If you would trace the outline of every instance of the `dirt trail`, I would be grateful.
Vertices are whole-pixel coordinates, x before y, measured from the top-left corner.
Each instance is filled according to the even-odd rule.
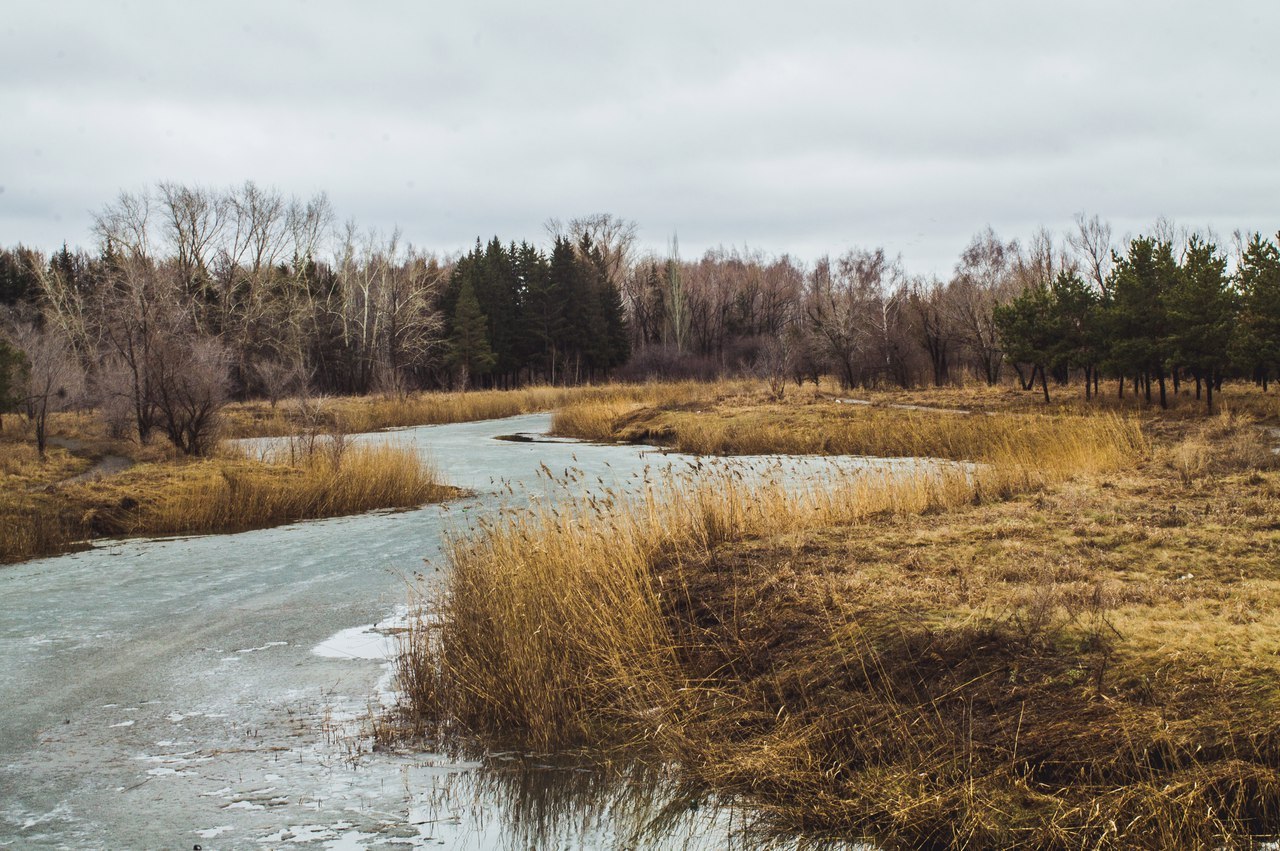
[[[835,400],[836,404],[845,404],[881,407],[901,410],[961,414],[967,415],[975,412],[967,409],[943,407],[902,403],[882,403],[864,399],[842,398]]]
[[[124,456],[112,454],[100,456],[92,467],[84,472],[57,482],[54,486],[57,486],[102,478],[122,472],[136,465],[133,460]],[[54,437],[49,437],[48,442],[73,452],[83,452],[86,448],[86,444],[82,441],[70,438]]]

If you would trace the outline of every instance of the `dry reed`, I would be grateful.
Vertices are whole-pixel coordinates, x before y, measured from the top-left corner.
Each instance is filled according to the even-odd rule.
[[[293,462],[254,460],[228,455],[182,464],[145,464],[103,480],[68,483],[37,493],[27,493],[0,514],[0,561],[15,561],[74,548],[76,543],[95,537],[110,537],[231,532],[387,508],[406,508],[453,497],[458,490],[440,482],[435,469],[410,448],[376,445],[345,444],[335,451],[329,440],[321,440],[316,451]]]
[[[990,465],[843,474],[821,487],[790,488],[777,477],[761,480],[732,468],[698,479],[674,478],[652,484],[637,495],[612,494],[504,516],[452,545],[447,588],[432,604],[436,612],[415,624],[398,670],[412,725],[429,732],[468,731],[490,741],[538,750],[570,748],[654,748],[667,759],[709,753],[693,743],[708,731],[698,725],[717,717],[720,694],[713,685],[690,678],[688,656],[698,637],[673,621],[673,612],[698,607],[680,566],[703,561],[723,543],[850,524],[874,517],[913,515],[947,509],[1057,481],[1085,470],[1111,469],[1144,452],[1145,443],[1134,421],[1109,416],[1062,420],[1056,441],[1005,442]]]
[[[1111,612],[1130,590],[1057,560],[1002,592],[1021,567],[1017,555],[981,589],[966,589],[966,574],[955,567],[921,579],[915,602],[888,596],[874,604],[840,594],[834,581],[801,578],[788,566],[804,557],[784,543],[850,524],[864,530],[936,512],[960,513],[1022,493],[1022,502],[1044,500],[1047,486],[1149,463],[1149,448],[1135,419],[1106,415],[1029,421],[999,433],[980,466],[841,476],[825,488],[793,489],[731,470],[708,479],[659,481],[635,495],[614,494],[501,517],[452,547],[447,585],[410,634],[398,671],[411,725],[430,735],[478,735],[483,742],[536,750],[599,748],[680,764],[689,778],[728,794],[746,795],[779,827],[870,836],[887,847],[1159,848],[1228,846],[1280,823],[1280,774],[1273,768],[1275,741],[1264,721],[1269,711],[1252,705],[1257,686],[1216,697],[1206,716],[1195,715],[1207,684],[1196,665],[1175,681],[1166,661],[1117,660]],[[958,617],[936,601],[943,586],[946,598],[987,600],[994,610],[957,609]],[[781,550],[776,561],[760,563],[740,547],[745,539]],[[1240,441],[1251,458],[1253,442],[1228,425],[1217,437]],[[1142,592],[1133,611],[1140,613],[1167,591]],[[821,561],[815,576],[834,576],[834,565]],[[1152,701],[1168,692],[1176,710]],[[968,435],[930,445],[961,446]],[[897,573],[915,571],[910,558]]]
[[[319,452],[294,464],[231,463],[217,460],[184,468],[156,499],[143,503],[122,530],[127,534],[151,534],[236,531],[251,528],[261,528],[308,519],[339,516],[386,508],[405,508],[445,499],[458,491],[439,482],[437,472],[411,448],[377,445],[353,445],[338,454]]]
[[[272,407],[263,402],[238,403],[226,409],[227,436],[235,437],[259,437],[288,435],[311,426],[314,419],[322,420],[321,425],[351,433],[376,431],[387,428],[477,421],[554,410],[581,399],[614,403],[623,400],[646,404],[671,404],[692,398],[713,399],[748,391],[759,386],[758,381],[725,381],[714,383],[684,382],[655,382],[642,384],[566,387],[538,386],[509,390],[479,390],[463,392],[423,392],[404,396],[320,397],[291,401]]]

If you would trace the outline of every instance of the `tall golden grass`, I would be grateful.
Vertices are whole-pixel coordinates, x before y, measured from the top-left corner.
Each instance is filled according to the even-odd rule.
[[[803,454],[865,455],[883,457],[928,457],[970,461],[1034,463],[1039,456],[1052,465],[1060,454],[1057,443],[1076,440],[1079,434],[1089,441],[1098,422],[1114,422],[1118,414],[1075,416],[1007,413],[980,414],[840,404],[721,406],[709,411],[665,410],[626,398],[578,399],[555,413],[552,431],[560,435],[600,441],[613,440],[657,442],[683,452],[706,455]]]
[[[456,494],[457,490],[441,483],[436,470],[411,448],[376,445],[350,445],[340,453],[318,452],[293,464],[281,463],[231,462],[217,460],[191,465],[177,472],[153,499],[144,498],[135,514],[123,526],[125,535],[236,531],[252,528],[261,528],[308,519],[339,516],[384,508],[406,508],[441,500]]]
[[[839,475],[820,486],[795,489],[776,478],[762,481],[731,470],[703,479],[670,479],[635,496],[616,495],[515,514],[483,527],[477,537],[452,544],[447,590],[438,605],[442,617],[419,622],[398,672],[413,716],[425,725],[455,723],[536,749],[612,745],[655,737],[660,729],[677,730],[685,688],[676,659],[679,650],[663,612],[668,598],[685,592],[664,584],[663,566],[700,558],[722,542],[851,523],[877,515],[916,514],[1005,495],[1083,472],[1115,468],[1145,451],[1145,442],[1135,422],[1114,416],[1064,419],[1036,441],[1006,440],[991,463],[977,468],[949,467]]]
[[[411,630],[397,669],[409,723],[425,735],[477,735],[487,744],[542,752],[565,749],[606,750],[676,763],[713,789],[752,797],[779,825],[873,837],[894,847],[1206,847],[1254,832],[1280,802],[1280,775],[1254,760],[1274,739],[1233,740],[1230,728],[1208,732],[1172,727],[1143,705],[1091,699],[1109,666],[1107,594],[1099,589],[1052,590],[1004,615],[954,623],[917,622],[889,608],[871,613],[835,595],[797,622],[782,613],[790,600],[785,569],[745,564],[748,582],[715,557],[724,544],[951,509],[1148,461],[1149,447],[1135,419],[1113,415],[1070,417],[1005,434],[981,464],[837,476],[823,487],[792,489],[777,480],[759,481],[732,469],[705,479],[669,479],[633,495],[613,494],[504,516],[451,545],[446,584]]]
[[[481,390],[462,392],[423,392],[403,396],[323,397],[285,402],[271,408],[264,402],[237,403],[226,408],[226,430],[229,437],[262,437],[292,434],[318,417],[324,425],[352,433],[376,431],[387,428],[478,421],[553,410],[583,399],[614,403],[621,399],[646,404],[670,404],[693,398],[718,398],[760,386],[758,381],[728,380],[714,383],[688,382],[655,382],[639,384],[567,387],[538,386],[509,390]]]
[[[327,451],[328,443],[320,442],[321,450],[293,460],[252,460],[231,454],[184,464],[145,464],[106,479],[64,484],[48,490],[11,495],[0,509],[0,561],[13,561],[64,551],[89,538],[244,531],[304,520],[345,515],[386,508],[406,508],[451,498],[458,490],[440,482],[436,469],[410,448],[356,444],[344,445],[340,451]]]

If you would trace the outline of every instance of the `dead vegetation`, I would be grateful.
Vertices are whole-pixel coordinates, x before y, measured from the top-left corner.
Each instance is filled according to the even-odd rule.
[[[1280,624],[1271,614],[1280,598],[1280,477],[1268,437],[1250,417],[1231,413],[1207,420],[1139,420],[1117,415],[986,418],[873,411],[874,434],[909,414],[919,421],[900,431],[928,438],[929,455],[975,457],[973,428],[999,437],[973,471],[840,479],[824,490],[790,493],[778,483],[665,481],[636,499],[613,496],[541,513],[509,516],[454,546],[447,589],[415,631],[398,672],[407,698],[406,728],[440,740],[461,737],[530,750],[590,749],[680,766],[685,780],[750,801],[779,829],[870,839],[886,847],[1163,848],[1245,846],[1280,827],[1280,749],[1274,718],[1280,696]]]
[[[411,449],[355,443],[339,432],[313,431],[293,444],[293,452],[253,458],[229,448],[207,458],[192,459],[159,445],[142,446],[107,438],[93,418],[67,413],[55,421],[64,442],[75,450],[53,445],[42,463],[27,436],[9,427],[0,443],[0,473],[5,488],[0,493],[0,564],[71,550],[94,538],[232,532],[385,508],[405,508],[450,498],[458,491],[440,482],[437,472]],[[75,478],[107,453],[118,453],[139,462],[125,471],[105,477]]]

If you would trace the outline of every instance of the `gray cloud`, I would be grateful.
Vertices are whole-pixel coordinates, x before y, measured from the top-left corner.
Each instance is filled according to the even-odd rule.
[[[1275,229],[1280,177],[1273,155],[1280,122],[1274,96],[1280,68],[1271,45],[1280,10],[1258,2],[1191,3],[1077,3],[1067,7],[1007,2],[925,3],[484,4],[237,2],[210,5],[136,2],[29,4],[0,27],[0,115],[0,243],[89,244],[90,213],[121,191],[167,179],[218,186],[253,179],[299,196],[326,190],[340,214],[386,230],[398,223],[414,243],[443,251],[466,247],[477,235],[540,239],[545,218],[605,210],[640,221],[643,239],[658,249],[677,231],[686,256],[721,243],[810,256],[854,245],[883,244],[918,271],[946,274],[968,236],[989,222],[1005,236],[1024,236],[1037,226],[1064,227],[1076,211],[1095,211],[1136,232],[1164,213],[1196,227]]]

